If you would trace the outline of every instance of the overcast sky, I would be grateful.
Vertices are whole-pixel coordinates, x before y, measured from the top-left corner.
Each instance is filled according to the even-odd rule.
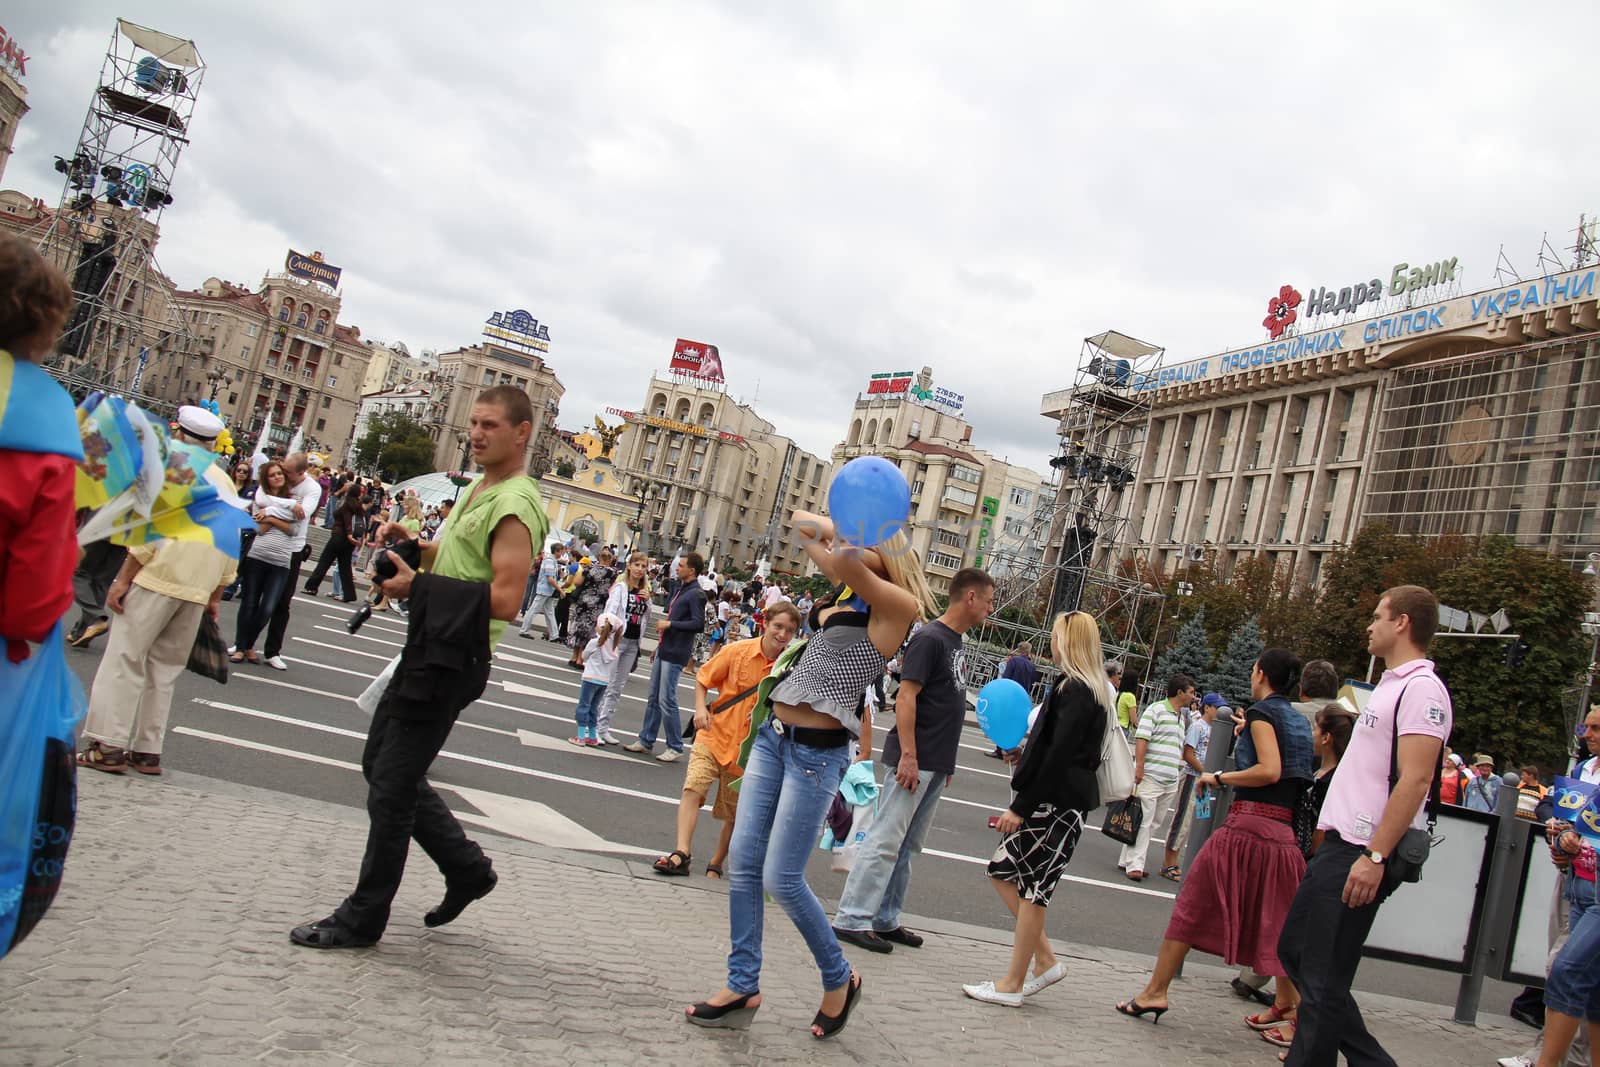
[[[374,338],[441,350],[475,342],[490,311],[525,308],[551,329],[551,362],[566,387],[561,424],[578,429],[606,406],[636,408],[679,336],[719,345],[731,389],[807,449],[825,455],[845,432],[851,402],[871,372],[932,366],[936,383],[965,394],[976,445],[1041,470],[1056,441],[1038,397],[1068,384],[1085,336],[1112,327],[1166,348],[1173,362],[1263,339],[1267,298],[1283,283],[1338,286],[1382,275],[1394,264],[1460,256],[1467,290],[1490,287],[1500,246],[1521,273],[1534,274],[1541,238],[1570,248],[1579,213],[1600,210],[1600,147],[1593,136],[1596,7],[1580,3],[1540,16],[1503,2],[1308,5],[815,3],[195,4],[90,0],[8,10],[3,25],[26,51],[30,106],[4,184],[55,203],[62,189],[51,159],[74,148],[116,15],[195,42],[208,66],[157,254],[163,269],[186,288],[214,275],[254,285],[294,247],[344,268],[342,320]]]

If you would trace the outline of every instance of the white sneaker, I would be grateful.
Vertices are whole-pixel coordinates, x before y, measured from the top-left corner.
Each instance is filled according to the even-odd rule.
[[[1059,962],[1039,975],[1026,979],[1021,990],[1021,995],[1025,997],[1031,996],[1063,979],[1067,974],[1065,963]]]
[[[229,645],[227,649],[227,654],[231,656],[237,652],[237,649],[235,645]]]
[[[647,746],[636,740],[622,746],[625,751],[636,753],[647,754],[651,751],[651,747]]]
[[[600,742],[604,745],[619,745],[621,741],[612,733],[608,731],[599,736]]]
[[[669,763],[674,762],[680,759],[682,755],[680,751],[667,748],[655,758],[660,762]]]
[[[1500,1067],[1534,1067],[1535,1060],[1526,1055],[1517,1055],[1499,1058],[1496,1062]]]
[[[265,660],[266,665],[276,670],[283,671],[287,671],[288,665],[281,655],[276,655],[271,657],[267,657]]]
[[[985,981],[980,983],[963,985],[965,995],[973,999],[988,1003],[1011,1007],[1021,1007],[1025,998],[1023,992],[1007,993],[997,991],[992,981]]]

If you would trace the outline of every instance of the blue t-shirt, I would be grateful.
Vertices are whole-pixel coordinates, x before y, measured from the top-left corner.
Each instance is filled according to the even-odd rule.
[[[545,597],[554,596],[559,593],[559,567],[553,555],[547,554],[540,565],[535,596]]]
[[[1202,717],[1190,724],[1185,739],[1185,746],[1194,748],[1199,763],[1204,767],[1211,738],[1211,723],[1206,722]],[[1193,777],[1200,774],[1185,761],[1181,769],[1183,774]]]

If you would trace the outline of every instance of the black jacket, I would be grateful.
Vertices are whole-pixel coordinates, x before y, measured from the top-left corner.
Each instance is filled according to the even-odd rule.
[[[682,665],[688,664],[696,636],[703,630],[705,621],[705,595],[696,578],[681,585],[669,595],[668,629],[662,634],[656,656],[664,662]]]
[[[490,587],[487,583],[465,581],[429,573],[417,574],[411,586],[406,642],[393,679],[385,695],[391,716],[402,719],[454,718],[484,691],[488,677],[492,650],[489,645]]]
[[[1096,773],[1101,761],[1102,745],[1108,714],[1082,682],[1071,678],[1055,684],[1028,737],[1021,761],[1013,775],[1012,788],[1017,792],[1009,810],[1027,819],[1042,803],[1086,813],[1100,806]]]

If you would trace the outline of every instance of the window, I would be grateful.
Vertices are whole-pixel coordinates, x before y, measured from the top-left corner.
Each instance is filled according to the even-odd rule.
[[[924,487],[924,481],[920,478],[913,481],[911,487],[911,493],[913,497],[921,493]]]
[[[308,319],[307,314],[303,313],[298,314],[295,320],[296,325],[303,328],[307,325]]]
[[[245,345],[247,346],[242,346],[240,356],[241,360],[248,361],[251,353],[251,346]]]
[[[326,323],[325,321],[319,319],[314,326],[314,333],[321,334],[325,333]]]
[[[326,427],[326,420],[320,418],[316,421],[315,428],[319,431],[323,431]]]
[[[929,565],[953,571],[961,569],[962,561],[959,557],[939,551],[930,551],[928,558]]]
[[[951,479],[975,485],[981,484],[982,478],[982,470],[956,465],[952,465],[950,473]]]
[[[288,322],[290,317],[290,308],[286,306],[280,309],[278,317],[280,322]]]
[[[947,530],[940,530],[938,533],[938,542],[943,545],[955,548],[965,548],[966,540],[959,532]]]
[[[342,353],[335,352],[333,356],[333,366],[342,366]]]
[[[1356,397],[1354,390],[1345,393],[1345,403],[1341,421],[1345,422],[1349,422],[1353,415]]]
[[[265,362],[266,369],[277,369],[279,365],[279,358],[275,355],[269,355]]]
[[[337,377],[330,375],[327,380],[327,388],[337,388]]]
[[[323,409],[327,409],[331,407],[331,397],[324,396],[321,401],[321,406]]]
[[[957,502],[970,506],[975,504],[977,500],[977,495],[974,491],[960,489],[954,486],[947,486],[943,495],[943,500]]]
[[[230,406],[238,404],[238,394],[235,392],[230,392],[228,399],[228,403]]]
[[[1341,430],[1338,435],[1336,446],[1334,460],[1342,460],[1344,457],[1348,436],[1348,431]]]
[[[486,369],[483,373],[482,385],[486,387],[494,386],[495,382],[495,372],[491,369]]]
[[[1021,487],[1012,487],[1009,496],[1009,502],[1011,506],[1020,507],[1026,507],[1030,506],[1032,497],[1031,491]]]

